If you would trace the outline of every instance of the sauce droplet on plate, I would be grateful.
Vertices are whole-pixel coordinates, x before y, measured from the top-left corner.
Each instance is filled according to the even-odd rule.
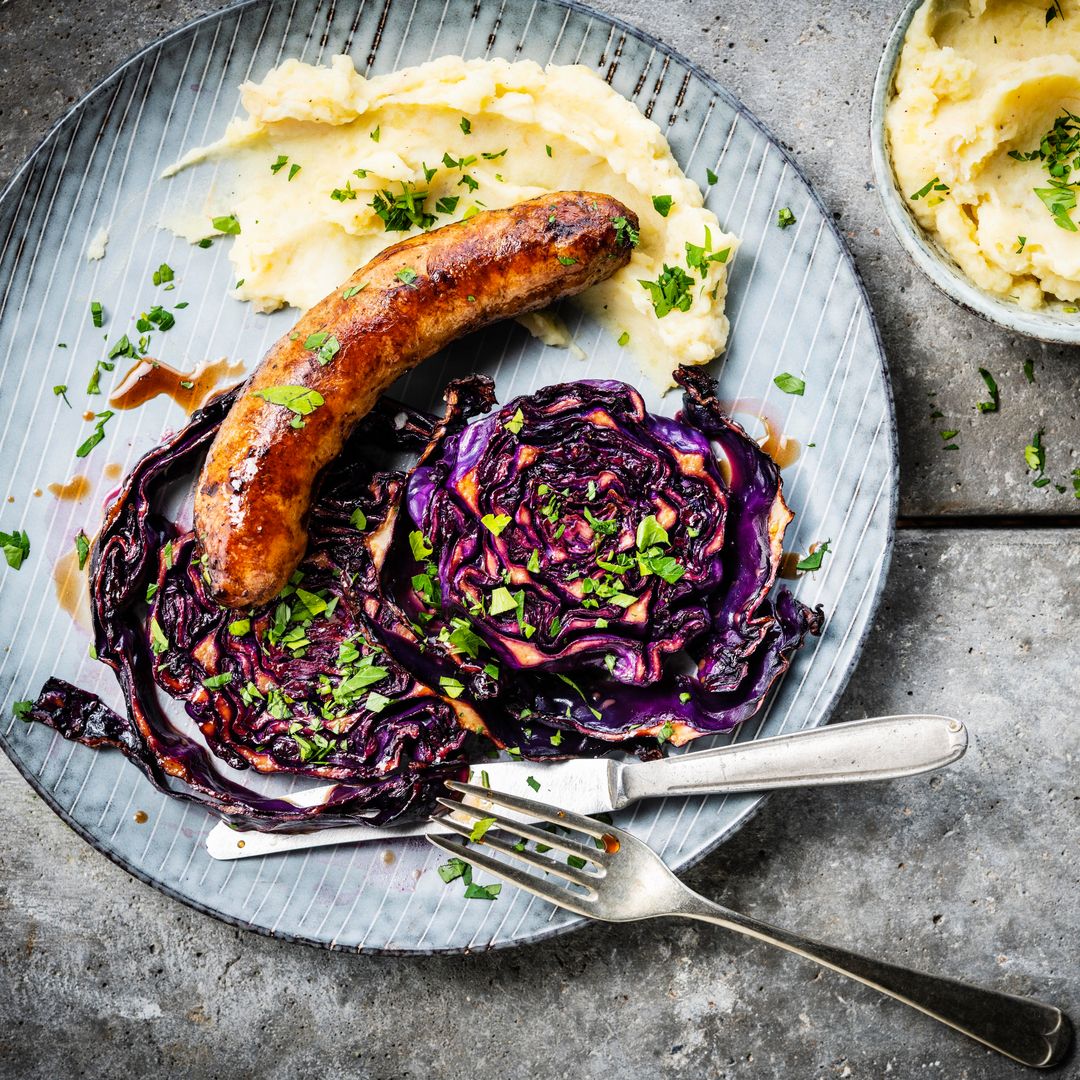
[[[77,501],[82,499],[90,492],[91,484],[87,477],[83,475],[76,475],[65,483],[51,483],[47,485],[47,490],[58,499],[65,501]]]
[[[798,440],[785,436],[778,422],[767,411],[763,401],[749,398],[720,403],[725,412],[744,425],[750,428],[748,432],[758,443],[762,450],[782,469],[794,464],[800,456],[801,448]],[[752,430],[757,425],[745,423],[748,418],[756,420],[764,432]]]
[[[781,559],[778,571],[778,577],[787,580],[795,580],[802,575],[797,569],[797,565],[801,558],[798,552],[784,552]]]
[[[241,375],[244,369],[242,364],[231,364],[225,359],[204,364],[191,373],[179,371],[156,359],[145,357],[136,362],[124,376],[109,398],[109,406],[121,410],[134,409],[159,396],[167,396],[190,413],[201,407],[224,379]]]
[[[149,818],[147,813],[142,810],[138,810],[134,815],[134,821],[138,824],[143,824],[147,822]]]
[[[391,850],[385,850],[382,855],[382,860],[384,864],[389,865],[393,864],[396,860],[395,853]]]
[[[621,846],[619,840],[611,834],[605,833],[601,839],[605,852],[609,854],[613,854],[619,851]]]
[[[78,552],[74,549],[61,556],[55,563],[52,576],[58,603],[62,610],[68,614],[77,625],[89,633],[91,629],[90,600],[86,567],[80,571]]]
[[[114,463],[106,464],[104,471],[105,478],[114,479],[118,478],[122,475],[123,467],[120,463]]]

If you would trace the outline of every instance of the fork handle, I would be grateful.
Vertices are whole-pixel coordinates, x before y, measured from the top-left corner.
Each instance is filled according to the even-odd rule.
[[[983,988],[954,979],[927,974],[805,938],[717,905],[687,889],[684,903],[671,912],[722,926],[784,949],[873,988],[912,1007],[1020,1063],[1035,1068],[1049,1068],[1066,1059],[1074,1032],[1069,1017],[1058,1008],[1029,999]]]

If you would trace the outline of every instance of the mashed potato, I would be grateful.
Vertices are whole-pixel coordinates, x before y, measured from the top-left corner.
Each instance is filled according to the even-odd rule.
[[[229,251],[238,278],[237,295],[266,312],[285,304],[308,309],[382,249],[412,233],[558,189],[589,189],[613,195],[635,210],[641,218],[640,240],[629,265],[579,298],[579,302],[637,354],[649,371],[666,384],[675,363],[706,363],[724,348],[729,327],[724,312],[728,270],[737,242],[704,207],[700,189],[683,174],[659,128],[586,67],[445,58],[365,80],[347,56],[336,56],[326,68],[289,60],[240,92],[247,115],[231,122],[220,141],[188,154],[165,174],[212,159],[226,162],[225,179],[208,192],[203,205],[166,224],[194,242],[212,232],[210,219],[234,216],[240,230]],[[556,321],[532,318],[526,324],[547,342],[569,344]],[[639,280],[666,283],[679,304],[653,304],[659,289],[644,288]],[[407,226],[404,231],[387,231],[390,223]]]
[[[1064,173],[1050,173],[1058,152],[1039,148],[1045,136],[1064,149],[1080,127],[1080,12],[1071,0],[1063,0],[1064,9],[1049,0],[927,0],[910,24],[896,77],[896,95],[888,106],[886,123],[896,177],[918,220],[978,286],[1034,309],[1057,300],[1073,304],[1080,296],[1080,210],[1074,210],[1079,173],[1071,167],[1078,150],[1064,153]]]

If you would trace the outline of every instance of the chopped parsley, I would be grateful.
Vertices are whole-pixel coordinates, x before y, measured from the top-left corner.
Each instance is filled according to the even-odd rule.
[[[381,125],[378,125],[374,130],[369,133],[369,137],[373,142],[377,143],[380,141],[381,133]]]
[[[1032,359],[1029,358],[1024,360],[1023,365],[1023,372],[1028,383],[1032,385],[1035,381],[1034,370],[1034,363]]]
[[[401,181],[401,192],[396,194],[386,188],[376,193],[370,205],[377,215],[384,222],[384,231],[407,231],[412,228],[428,229],[436,222],[436,216],[425,209],[425,202],[428,195],[428,191],[417,191],[409,181]]]
[[[169,646],[169,642],[158,621],[156,616],[151,618],[150,623],[150,644],[152,652],[156,655],[160,655],[168,650]]]
[[[418,562],[422,562],[433,553],[433,548],[427,541],[420,530],[415,530],[410,533],[409,540],[411,551],[414,559]]]
[[[362,531],[366,530],[367,526],[367,520],[366,516],[361,508],[357,507],[352,513],[350,517],[350,522],[357,530]]]
[[[168,264],[162,263],[157,270],[153,271],[152,280],[153,285],[157,286],[173,282],[174,280],[174,271]]]
[[[104,315],[102,304],[98,301],[91,301],[90,307],[92,323],[95,328],[102,328]]]
[[[350,299],[362,291],[367,287],[368,282],[365,282],[358,285],[351,286],[342,293],[342,299],[346,300]]]
[[[1061,6],[1060,0],[1052,0],[1050,7],[1046,10],[1045,21],[1047,26],[1054,18],[1059,17],[1064,21],[1065,16]]]
[[[502,886],[498,883],[483,885],[476,884],[472,879],[472,867],[462,859],[455,857],[437,868],[440,878],[447,884],[460,879],[465,886],[465,899],[478,899],[493,900],[500,894]]]
[[[1027,467],[1041,478],[1045,468],[1045,449],[1042,444],[1043,431],[1039,430],[1033,437],[1031,441],[1024,449],[1024,456]]]
[[[993,376],[989,371],[984,368],[980,368],[979,373],[987,387],[990,396],[990,400],[977,402],[976,406],[979,412],[986,413],[998,411],[999,403],[999,389]]]
[[[30,552],[30,544],[28,535],[25,531],[15,530],[13,533],[0,532],[0,549],[3,553],[9,567],[18,571]]]
[[[653,195],[651,199],[653,207],[660,216],[667,217],[673,204],[673,200],[671,196],[667,195]]]
[[[330,193],[330,199],[343,203],[350,200],[355,200],[357,197],[357,192],[351,186],[351,181],[347,181],[344,188],[335,188]]]
[[[14,701],[12,708],[13,714],[17,719],[29,722],[30,718],[30,714],[33,708],[33,702],[26,700]]]
[[[617,340],[617,344],[621,347],[626,346],[630,340],[630,335],[628,331],[623,331]]]
[[[472,128],[471,121],[466,117],[462,116],[459,125],[462,131],[466,135],[471,134]]]
[[[381,713],[391,701],[392,699],[372,689],[369,693],[364,703],[364,708],[369,712],[376,714]]]
[[[318,391],[297,385],[279,385],[252,392],[251,396],[260,398],[268,403],[288,409],[294,414],[291,423],[293,427],[299,428],[304,426],[303,417],[309,415],[326,402]]]
[[[1023,252],[1027,241],[1027,236],[1017,235],[1017,246],[1015,250],[1015,253],[1019,254]]]
[[[471,830],[469,838],[470,842],[480,842],[489,829],[495,824],[496,819],[493,817],[485,817],[478,820]]]
[[[53,387],[53,391],[54,395],[62,398],[67,406],[71,408],[71,404],[66,395],[66,392],[68,388],[66,384],[58,384]]]
[[[1080,166],[1078,155],[1080,151],[1080,118],[1066,109],[1054,122],[1050,130],[1043,135],[1037,148],[1029,152],[1010,151],[1009,156],[1017,161],[1026,162],[1038,160],[1043,162],[1049,178],[1049,186],[1033,188],[1034,192],[1044,204],[1058,226],[1067,231],[1078,232],[1077,226],[1069,216],[1077,204],[1077,183],[1073,182],[1073,174]],[[1048,11],[1048,21],[1060,7],[1056,1]]]
[[[229,623],[227,628],[230,635],[237,637],[247,634],[250,630],[251,626],[251,622],[249,618],[241,618],[243,619],[234,620]]]
[[[773,378],[774,384],[783,392],[791,395],[800,396],[804,395],[806,385],[804,380],[795,376],[785,372]]]
[[[685,247],[687,264],[690,269],[695,269],[699,272],[702,279],[706,279],[711,263],[725,264],[730,254],[730,246],[714,253],[711,248],[712,242],[710,229],[705,226],[705,243],[701,246],[686,242]]]
[[[480,518],[482,523],[494,536],[499,537],[512,520],[509,515],[503,514],[496,515],[489,513]]]
[[[439,685],[449,698],[455,699],[459,698],[464,691],[465,688],[461,681],[451,676],[441,676],[439,680]]]
[[[230,214],[225,216],[216,217],[212,219],[212,225],[214,229],[221,233],[228,235],[239,235],[241,232],[241,226],[234,214]]]
[[[620,216],[612,219],[612,223],[615,228],[616,236],[616,242],[622,246],[636,247],[639,243],[640,239],[639,231],[633,227],[625,216]]]
[[[643,550],[654,544],[667,544],[669,540],[667,531],[660,525],[654,515],[648,515],[639,523],[636,533],[636,545],[639,550]]]
[[[550,144],[545,144],[545,151],[548,158],[552,158],[552,148]]]
[[[503,424],[503,428],[515,435],[520,434],[524,423],[524,418],[522,410],[518,408],[510,419]]]
[[[80,571],[84,569],[90,552],[90,542],[84,531],[80,529],[75,536],[75,547],[78,558],[78,567]]]
[[[576,258],[568,256],[559,255],[557,257],[559,263],[565,266],[575,265],[578,261]]]
[[[1044,204],[1058,226],[1067,231],[1077,232],[1077,226],[1069,216],[1070,211],[1076,208],[1077,203],[1076,186],[1061,184],[1053,184],[1048,187],[1037,187],[1033,189],[1035,193]]]
[[[531,775],[526,777],[526,782],[534,792],[539,792],[541,789],[541,784]]]
[[[308,336],[304,343],[304,349],[315,352],[320,365],[325,366],[330,363],[341,347],[338,339],[327,331],[321,331]]]
[[[777,223],[779,228],[785,229],[796,223],[796,217],[789,207],[783,207],[779,209]]]
[[[813,572],[819,570],[822,565],[824,555],[830,552],[830,545],[831,541],[825,541],[818,546],[804,558],[800,560],[796,565],[796,569],[801,572]]]
[[[107,410],[100,413],[95,414],[96,423],[93,433],[76,449],[76,457],[85,458],[104,438],[104,427],[114,414],[112,411]]]
[[[709,168],[706,168],[706,174],[708,185],[715,185],[718,180],[718,174]]]
[[[234,675],[230,672],[224,672],[219,674],[202,680],[202,685],[208,689],[218,689],[231,683]]]
[[[694,283],[693,279],[679,267],[672,267],[664,264],[662,272],[656,281],[638,279],[640,285],[649,292],[654,309],[657,318],[663,318],[673,310],[688,311],[692,303],[692,290]]]
[[[946,193],[950,190],[948,186],[942,182],[938,176],[935,176],[925,185],[909,197],[911,201],[917,201],[921,199],[926,199],[928,206],[937,205],[943,201],[943,197],[939,195],[931,198],[927,198],[933,191]]]
[[[413,286],[417,279],[417,273],[412,267],[405,267],[395,273],[396,278],[408,286]]]

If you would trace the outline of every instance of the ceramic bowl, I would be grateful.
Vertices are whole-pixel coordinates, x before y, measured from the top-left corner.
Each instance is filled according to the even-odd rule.
[[[1002,298],[979,287],[961,270],[953,258],[925,232],[910,210],[907,198],[898,187],[892,164],[885,123],[886,106],[893,94],[895,76],[908,27],[924,0],[910,0],[887,41],[875,80],[871,112],[872,161],[876,184],[882,200],[886,216],[898,240],[922,272],[939,288],[959,305],[1008,330],[1050,343],[1080,344],[1080,314],[1066,312],[1060,309],[1029,310],[1006,298]]]

